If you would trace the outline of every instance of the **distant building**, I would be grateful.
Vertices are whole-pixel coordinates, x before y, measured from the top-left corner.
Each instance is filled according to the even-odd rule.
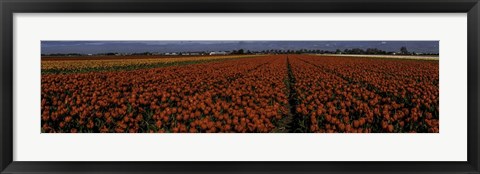
[[[210,52],[209,55],[226,55],[229,53],[222,51],[218,51],[220,52]]]
[[[179,54],[174,52],[172,53],[165,53],[165,55],[177,55]]]

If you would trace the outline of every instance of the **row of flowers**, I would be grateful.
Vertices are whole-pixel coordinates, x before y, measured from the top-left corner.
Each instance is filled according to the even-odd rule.
[[[157,64],[166,64],[186,62],[193,61],[210,61],[217,60],[234,59],[252,57],[256,57],[251,55],[227,55],[225,56],[202,56],[180,57],[156,57],[152,56],[146,57],[124,56],[120,56],[113,58],[107,56],[103,57],[96,58],[95,56],[84,58],[79,59],[71,58],[47,58],[44,60],[42,60],[42,70],[45,71],[51,70],[64,71],[71,70],[94,69],[117,68],[121,67],[132,66],[141,66]]]
[[[303,119],[298,119],[305,123],[307,131],[320,132],[439,132],[438,105],[438,62],[422,61],[407,61],[375,59],[327,57],[302,55],[289,57],[296,83],[294,88],[297,92],[297,103],[296,113]]]
[[[283,130],[294,129],[298,132],[343,132],[358,133],[381,132],[439,132],[438,61],[422,61],[352,58],[303,55],[272,55],[255,58],[240,59],[191,65],[121,71],[76,73],[72,74],[42,74],[41,124],[43,132],[146,132],[279,132]],[[289,125],[289,119],[295,123]]]
[[[42,74],[42,132],[49,132],[193,132],[270,132],[276,128],[279,120],[283,118],[288,110],[285,105],[288,101],[283,80],[286,76],[286,59],[273,56],[260,58],[242,59],[191,65],[116,72],[95,72],[71,74]]]

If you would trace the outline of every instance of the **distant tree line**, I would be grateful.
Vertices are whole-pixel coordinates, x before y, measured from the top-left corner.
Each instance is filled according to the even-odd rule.
[[[259,51],[253,51],[240,49],[231,51],[231,54],[286,54],[353,54],[376,55],[419,55],[417,54],[426,55],[438,55],[438,53],[423,53],[409,52],[406,47],[401,47],[398,52],[390,51],[386,51],[376,48],[370,48],[364,49],[358,48],[339,50],[341,49],[336,49],[335,51],[323,50],[301,49],[295,50],[275,49],[265,50]]]

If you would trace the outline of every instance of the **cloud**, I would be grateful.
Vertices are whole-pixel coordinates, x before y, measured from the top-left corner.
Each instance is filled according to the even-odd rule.
[[[85,45],[103,45],[107,43],[104,42],[94,42],[90,43],[85,43]]]
[[[114,43],[121,44],[135,44],[154,45],[162,45],[179,44],[177,45],[186,44],[211,44],[230,43],[239,43],[242,41],[210,41],[206,40],[202,41],[203,40],[195,41],[191,41],[187,40],[181,41],[171,41],[165,40],[167,41],[108,41],[108,43],[116,44]],[[243,40],[242,42],[244,42]]]

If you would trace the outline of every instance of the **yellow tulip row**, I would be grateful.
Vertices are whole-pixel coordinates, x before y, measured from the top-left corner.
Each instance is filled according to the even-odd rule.
[[[258,55],[226,55],[224,56],[208,56],[186,57],[154,57],[156,56],[148,57],[143,57],[137,58],[127,57],[123,58],[121,57],[117,58],[101,59],[92,58],[94,59],[78,59],[68,60],[68,58],[64,58],[61,60],[42,60],[41,66],[42,70],[51,70],[55,69],[66,70],[70,70],[90,68],[104,68],[115,67],[143,65],[162,64],[167,64],[187,62],[196,61],[210,61],[226,59],[232,59],[252,57],[258,57]]]

